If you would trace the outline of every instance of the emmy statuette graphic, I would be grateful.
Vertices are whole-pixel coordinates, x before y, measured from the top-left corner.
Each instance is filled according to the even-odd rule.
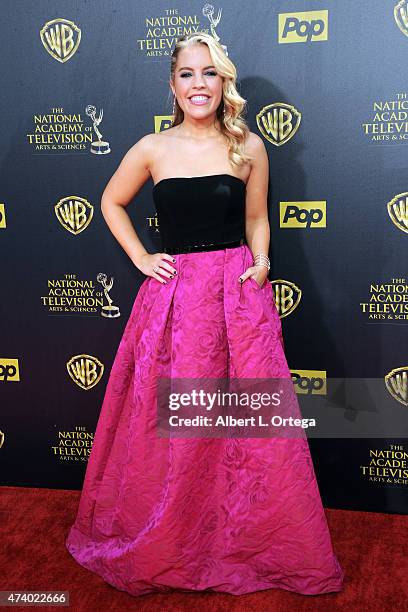
[[[101,315],[107,318],[115,318],[120,316],[120,311],[118,306],[113,305],[113,300],[110,298],[109,293],[113,285],[113,278],[112,276],[108,284],[107,279],[107,275],[103,273],[99,273],[97,276],[97,281],[101,283],[104,288],[104,293],[106,298],[109,304],[102,307]]]
[[[85,110],[85,113],[92,119],[93,123],[93,127],[98,138],[99,139],[91,143],[91,153],[98,154],[107,154],[111,152],[109,142],[102,140],[102,135],[97,126],[101,123],[103,116],[103,109],[100,110],[98,119],[96,116],[96,107],[92,105],[88,105]]]
[[[215,19],[214,16],[215,9],[213,5],[206,3],[202,10],[204,16],[207,17],[210,22],[211,36],[218,42],[220,42],[220,38],[217,34],[215,30],[216,26],[219,24],[221,17],[222,9],[218,9],[218,14]],[[227,46],[220,43],[226,55],[228,56]]]

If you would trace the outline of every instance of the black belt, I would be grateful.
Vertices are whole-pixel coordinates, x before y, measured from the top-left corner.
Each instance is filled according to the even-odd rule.
[[[208,251],[220,250],[226,248],[231,248],[238,247],[244,244],[245,240],[243,237],[239,240],[233,241],[232,242],[214,243],[198,245],[185,245],[163,246],[163,252],[170,254],[180,254],[193,252]]]

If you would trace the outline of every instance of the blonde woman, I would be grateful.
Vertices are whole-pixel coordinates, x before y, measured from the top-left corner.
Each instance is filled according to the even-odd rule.
[[[212,435],[207,422],[189,438],[176,433],[158,436],[158,380],[174,380],[276,379],[293,385],[285,356],[281,325],[268,275],[270,230],[267,215],[268,159],[262,139],[249,130],[242,116],[246,103],[236,89],[236,69],[217,41],[200,31],[178,39],[172,54],[170,84],[174,99],[174,119],[172,127],[162,133],[145,135],[128,151],[106,187],[102,200],[102,211],[107,224],[131,260],[146,277],[138,293],[113,364],[88,464],[77,516],[65,542],[72,556],[84,567],[98,574],[108,583],[135,596],[151,592],[216,590],[237,595],[275,587],[308,595],[340,591],[344,575],[334,554],[306,437],[237,435],[230,431],[222,437]],[[148,253],[134,230],[125,208],[150,177],[163,245],[161,252]]]

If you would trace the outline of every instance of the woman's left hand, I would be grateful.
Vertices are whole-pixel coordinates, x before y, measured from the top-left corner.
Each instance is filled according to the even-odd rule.
[[[252,277],[257,283],[261,287],[262,287],[268,275],[268,269],[264,266],[251,266],[242,274],[240,276],[238,280],[243,283],[247,278]]]

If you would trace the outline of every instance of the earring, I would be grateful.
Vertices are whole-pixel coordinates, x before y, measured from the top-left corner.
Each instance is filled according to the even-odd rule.
[[[173,108],[172,113],[174,117],[175,114],[175,109],[176,97],[174,93],[173,102]]]

